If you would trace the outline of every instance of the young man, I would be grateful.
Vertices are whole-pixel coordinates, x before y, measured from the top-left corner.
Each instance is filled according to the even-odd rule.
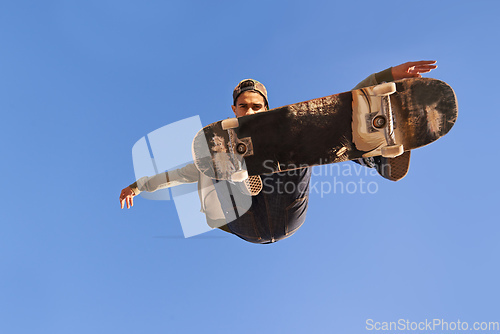
[[[203,211],[206,215],[208,224],[213,227],[218,227],[227,232],[234,234],[247,241],[254,243],[271,243],[288,237],[295,233],[305,220],[308,204],[309,185],[311,174],[311,168],[305,168],[288,172],[269,174],[260,176],[264,186],[261,192],[251,197],[252,203],[250,209],[233,221],[227,222],[229,213],[234,211],[234,203],[224,195],[216,191],[214,185],[218,183],[200,174],[192,163],[183,168],[159,174],[152,177],[144,177],[122,190],[120,197],[121,208],[133,206],[133,197],[143,191],[152,191],[173,186],[184,183],[197,182]],[[269,110],[267,91],[263,84],[253,79],[248,79],[240,82],[233,91],[233,113],[239,117]],[[405,63],[371,75],[357,85],[354,89],[406,78],[421,77],[421,73],[427,73],[436,68],[435,61],[418,61]],[[379,173],[381,164],[391,164],[390,160],[375,157],[368,159],[362,159],[358,162],[368,167],[379,167]],[[291,189],[283,189],[284,184],[291,184],[296,185]],[[403,155],[407,165],[409,159],[409,152]]]

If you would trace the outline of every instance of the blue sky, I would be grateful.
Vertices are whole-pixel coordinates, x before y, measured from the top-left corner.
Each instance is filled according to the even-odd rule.
[[[497,104],[499,5],[498,1],[255,1],[251,2],[153,1],[19,1],[0,4],[0,106],[2,121],[2,174],[0,250],[0,333],[295,333],[367,333],[366,320],[380,321],[443,319],[449,322],[498,322],[500,231],[496,210],[498,206],[498,158],[495,147],[498,140],[499,108]],[[428,76],[448,82],[458,95],[459,119],[450,133],[436,143],[414,152],[409,176],[396,184],[372,175],[333,175],[343,182],[376,182],[376,194],[311,194],[306,223],[293,237],[271,245],[252,245],[218,230],[184,240],[173,201],[137,200],[132,210],[119,210],[118,197],[121,189],[134,181],[131,148],[137,140],[160,127],[197,114],[205,124],[230,116],[231,90],[241,79],[251,77],[267,84],[271,108],[345,91],[372,73],[403,62],[423,59],[437,59],[439,67]],[[317,170],[312,182],[330,182],[332,176]]]

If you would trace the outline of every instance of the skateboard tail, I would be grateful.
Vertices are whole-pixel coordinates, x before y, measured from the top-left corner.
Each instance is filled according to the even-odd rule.
[[[397,140],[403,144],[406,150],[422,147],[434,142],[448,133],[456,122],[458,115],[458,107],[456,95],[451,87],[443,81],[425,78],[417,80],[403,80],[396,83],[398,92],[391,97],[391,101],[396,115],[395,126],[400,129],[396,131]]]

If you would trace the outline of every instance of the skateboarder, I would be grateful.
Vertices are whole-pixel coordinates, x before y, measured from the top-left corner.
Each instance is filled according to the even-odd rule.
[[[144,177],[122,190],[120,197],[121,208],[133,206],[133,197],[143,191],[153,191],[183,183],[197,182],[203,211],[206,215],[208,224],[213,227],[217,227],[227,232],[234,234],[247,241],[254,243],[271,243],[288,237],[295,233],[304,222],[308,205],[309,185],[311,174],[311,168],[304,168],[287,172],[270,174],[261,176],[264,187],[258,195],[252,197],[252,204],[249,210],[237,219],[227,223],[225,217],[234,209],[231,201],[215,191],[213,180],[200,174],[194,165],[190,164],[180,169],[163,173],[150,177]],[[267,91],[263,84],[253,79],[242,80],[233,91],[233,113],[239,117],[269,110]],[[435,61],[418,61],[405,63],[371,75],[357,85],[354,89],[406,78],[421,77],[421,73],[427,73],[436,68]],[[375,158],[362,159],[358,162],[368,167],[380,167],[383,159]],[[295,187],[283,187],[292,183]]]

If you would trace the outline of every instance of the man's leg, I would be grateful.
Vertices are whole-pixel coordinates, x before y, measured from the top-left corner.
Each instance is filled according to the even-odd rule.
[[[288,237],[295,233],[304,222],[308,205],[309,184],[311,173],[310,168],[280,173],[276,173],[262,176],[263,190],[257,195],[251,197],[252,203],[250,209],[240,215],[241,211],[237,204],[218,190],[218,195],[224,212],[228,221],[227,226],[232,233],[247,241],[255,243],[271,243]]]
[[[394,181],[399,181],[407,175],[409,168],[410,163],[411,151],[406,151],[401,155],[397,157],[393,158],[385,158],[381,156],[372,157],[353,160],[353,162],[357,163],[370,168],[376,168],[379,174],[383,177],[389,180]]]

